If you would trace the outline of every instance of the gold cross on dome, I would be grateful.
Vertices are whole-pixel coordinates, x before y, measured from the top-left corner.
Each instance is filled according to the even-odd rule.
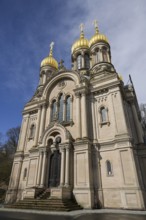
[[[93,23],[95,28],[98,28],[98,24],[97,20],[94,20]]]
[[[54,44],[54,42],[51,42],[50,46],[50,50],[53,50]]]
[[[80,31],[83,32],[84,28],[84,24],[82,22],[80,25]]]

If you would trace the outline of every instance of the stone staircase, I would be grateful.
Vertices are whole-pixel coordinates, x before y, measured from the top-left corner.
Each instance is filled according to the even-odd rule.
[[[51,198],[47,198],[49,199],[27,199],[21,200],[13,204],[8,205],[10,204],[5,205],[6,208],[26,209],[35,209],[39,210],[56,211],[69,211],[78,210],[82,209],[82,207],[78,205],[76,201],[72,200],[66,200]]]
[[[56,211],[66,211],[79,210],[83,208],[79,205],[77,203],[75,200],[76,199],[64,200],[66,199],[52,198],[50,196],[50,190],[49,188],[38,194],[39,195],[35,198],[37,199],[28,199],[20,200],[17,202],[13,204],[6,204],[5,207],[8,208],[25,209],[35,209],[39,210]]]
[[[38,199],[48,199],[50,196],[50,189],[49,188],[45,190],[36,197]]]

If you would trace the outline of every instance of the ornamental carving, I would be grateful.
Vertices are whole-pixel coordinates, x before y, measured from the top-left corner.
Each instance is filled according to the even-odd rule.
[[[57,85],[59,89],[62,89],[66,87],[67,83],[63,80],[62,80],[60,81],[59,81],[58,85]]]

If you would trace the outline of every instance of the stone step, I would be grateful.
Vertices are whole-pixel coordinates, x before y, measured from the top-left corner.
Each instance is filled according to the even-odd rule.
[[[15,203],[16,204],[9,205],[5,205],[5,207],[9,208],[26,209],[34,209],[56,211],[67,211],[83,209],[75,202],[77,201],[72,200],[68,200],[54,199],[48,198],[50,199],[43,200],[31,199],[27,199],[21,200]]]

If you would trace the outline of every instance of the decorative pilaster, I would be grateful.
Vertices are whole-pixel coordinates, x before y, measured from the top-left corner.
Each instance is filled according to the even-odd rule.
[[[63,121],[66,121],[66,100],[64,100],[63,103]]]
[[[66,161],[65,174],[65,186],[68,187],[69,185],[69,176],[70,162],[70,146],[67,146],[66,149]]]
[[[93,139],[96,140],[97,140],[97,133],[96,124],[95,111],[95,101],[94,97],[92,97],[91,102],[92,113],[92,117],[93,131]]]
[[[19,138],[18,147],[19,150],[23,150],[24,149],[26,144],[24,143],[26,143],[27,135],[26,136],[28,128],[29,118],[30,117],[29,114],[23,118],[23,120],[22,124]],[[22,136],[22,132],[23,130],[23,134]],[[24,126],[25,123],[25,128]]]
[[[47,79],[46,72],[44,72],[43,77],[43,84],[47,83],[46,82],[46,77]]]
[[[70,121],[73,121],[73,97],[70,97]]]
[[[87,126],[87,112],[86,97],[86,92],[85,91],[80,95],[82,95],[81,99],[82,113],[82,138],[87,138],[88,137]]]
[[[61,148],[61,175],[60,182],[60,186],[64,186],[64,182],[65,172],[65,149],[63,148]]]
[[[99,57],[98,55],[99,61],[97,62],[102,62],[103,60],[103,58],[102,49],[100,48],[98,53]]]
[[[45,123],[46,113],[46,104],[43,104],[42,106],[42,110],[41,117],[40,126],[39,137],[41,137],[45,127]]]
[[[77,139],[81,139],[81,105],[80,100],[81,96],[80,98],[80,93],[77,92],[75,93],[76,97],[76,119],[77,127],[78,131],[77,132],[78,136]]]
[[[43,157],[43,153],[41,150],[39,157],[39,164],[38,169],[37,182],[37,186],[41,185],[40,184],[41,173],[42,161]]]
[[[134,103],[132,101],[131,105],[134,118],[133,116],[134,120],[134,122],[135,126],[138,139],[138,141],[139,143],[143,143],[142,130],[138,117]]]
[[[38,118],[37,123],[35,136],[34,141],[34,146],[37,146],[39,134],[40,123],[41,113],[41,106],[39,106],[38,111]]]
[[[43,152],[43,159],[42,166],[41,179],[41,184],[40,184],[43,188],[44,184],[44,178],[45,172],[46,158],[47,152]]]
[[[85,62],[84,57],[84,53],[83,52],[81,53],[82,59],[82,63],[81,68],[85,68]]]

